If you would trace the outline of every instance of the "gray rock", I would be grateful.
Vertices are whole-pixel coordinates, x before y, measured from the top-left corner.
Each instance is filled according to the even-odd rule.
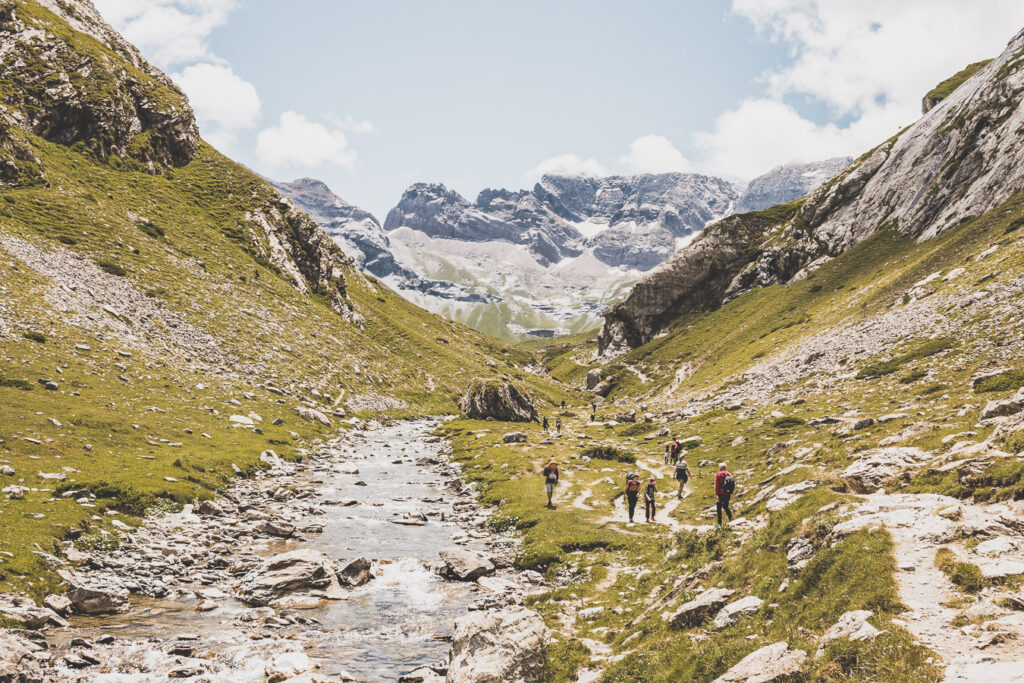
[[[315,409],[303,406],[297,406],[295,410],[299,417],[310,422],[316,422],[326,426],[331,426],[331,420],[322,412]]]
[[[507,444],[518,443],[525,443],[527,440],[527,434],[524,432],[512,432],[503,434],[503,442]]]
[[[448,662],[447,683],[532,683],[542,680],[544,664],[550,633],[539,614],[524,608],[515,606],[502,609],[472,612],[456,620]]]
[[[248,604],[258,606],[265,606],[277,598],[298,592],[325,591],[338,584],[333,562],[322,553],[309,549],[300,549],[276,555],[266,560],[257,568],[244,575],[238,586],[239,599]]]
[[[23,623],[28,629],[38,629],[48,624],[67,625],[56,612],[46,607],[40,607],[30,598],[3,592],[0,596],[0,615]]]
[[[866,640],[872,640],[882,633],[866,620],[873,615],[870,610],[858,610],[844,613],[837,622],[824,633],[819,641],[819,645],[815,656],[820,657],[831,643],[841,639],[845,639],[853,641]]]
[[[849,157],[840,157],[822,161],[799,164],[782,165],[750,181],[737,201],[735,207],[737,213],[755,211],[791,201],[804,196],[837,174],[853,160]]]
[[[371,571],[371,562],[365,558],[359,558],[346,563],[337,573],[339,582],[343,585],[351,587],[356,587],[364,585],[370,582],[374,577]]]
[[[125,588],[110,581],[93,576],[84,576],[68,569],[64,569],[57,572],[68,586],[67,598],[71,601],[75,613],[82,614],[92,614],[123,613],[129,611],[129,591]]]
[[[787,642],[779,642],[761,648],[749,654],[722,675],[715,679],[714,683],[769,683],[797,675],[801,672],[807,660],[807,653],[802,650],[790,650]]]
[[[460,581],[474,581],[479,578],[494,572],[495,567],[491,560],[475,551],[464,548],[453,547],[443,549],[439,553],[444,564],[440,571],[443,576],[450,579]]]
[[[288,538],[294,535],[296,529],[294,524],[280,520],[267,520],[260,528],[263,532],[269,535],[282,538]]]
[[[44,597],[43,604],[45,607],[62,616],[67,616],[72,610],[72,604],[70,599],[63,595],[51,594]]]
[[[693,599],[685,603],[669,617],[669,623],[672,628],[681,629],[700,625],[727,604],[729,599],[735,594],[734,590],[722,588],[712,588],[703,592]]]
[[[1024,410],[1024,386],[1012,396],[1001,400],[988,401],[981,414],[983,420],[1016,415]]]
[[[758,597],[750,595],[742,598],[726,605],[719,610],[714,619],[713,623],[715,627],[721,629],[735,622],[741,616],[756,613],[761,607],[764,601]]]
[[[34,654],[44,650],[43,646],[14,634],[6,630],[0,630],[0,681],[7,683],[40,683],[44,680],[40,665]]]
[[[586,390],[592,390],[601,382],[603,371],[599,368],[595,368],[590,370],[589,370],[586,376]]]

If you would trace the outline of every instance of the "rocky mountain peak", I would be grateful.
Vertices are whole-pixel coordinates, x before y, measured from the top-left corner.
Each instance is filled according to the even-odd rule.
[[[919,240],[926,240],[990,210],[1024,188],[1024,169],[1017,161],[1024,152],[1024,58],[1024,31],[1017,34],[999,57],[979,68],[914,124],[844,168],[837,176],[811,193],[805,200],[760,212],[731,217],[708,227],[692,244],[639,282],[627,298],[607,311],[599,345],[602,353],[617,353],[647,342],[672,320],[685,313],[715,307],[753,287],[771,285],[805,277],[813,269],[878,232],[890,229]]]
[[[3,96],[0,118],[0,145],[21,148],[22,152],[14,154],[17,173],[9,166],[4,175],[7,185],[36,183],[45,177],[45,169],[31,163],[31,153],[20,140],[19,130],[65,146],[80,143],[102,160],[113,158],[150,173],[185,164],[196,155],[200,142],[193,114],[185,96],[169,78],[143,60],[137,51],[108,26],[88,0],[50,0],[36,4],[0,0],[0,92]]]

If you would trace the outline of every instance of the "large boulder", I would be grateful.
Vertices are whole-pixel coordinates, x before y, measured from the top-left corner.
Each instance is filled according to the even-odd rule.
[[[494,572],[495,566],[488,558],[474,551],[464,548],[452,547],[443,549],[439,553],[444,564],[440,571],[443,576],[452,580],[463,581],[473,581]]]
[[[599,368],[595,368],[590,370],[589,370],[586,376],[586,389],[592,390],[600,384],[602,380],[603,371]]]
[[[264,561],[261,566],[247,573],[242,579],[238,587],[238,594],[240,599],[250,605],[266,606],[276,599],[294,593],[316,593],[325,597],[331,597],[341,592],[333,563],[330,558],[319,552],[308,549],[300,549],[279,554]]]
[[[785,641],[760,648],[748,655],[722,675],[715,679],[714,683],[768,683],[796,675],[801,671],[807,659],[807,653],[802,650],[791,650]]]
[[[344,585],[350,587],[356,587],[364,585],[370,582],[374,577],[371,570],[372,566],[370,560],[363,558],[357,558],[344,565],[337,574],[339,582]]]
[[[855,493],[866,494],[877,492],[889,480],[897,476],[907,469],[916,467],[931,457],[929,453],[915,447],[904,447],[890,446],[866,451],[853,463],[842,472],[841,477]]]
[[[38,662],[33,655],[43,649],[43,646],[4,630],[0,630],[0,683],[41,683],[44,679]]]
[[[725,606],[730,598],[735,594],[734,590],[722,588],[713,588],[703,592],[692,600],[684,604],[668,618],[671,627],[678,629],[700,625],[712,615]]]
[[[846,639],[851,641],[872,640],[878,636],[881,632],[866,620],[873,614],[868,610],[857,610],[844,613],[835,625],[829,628],[820,639],[818,649],[815,656],[820,657],[831,643],[841,639]]]
[[[543,668],[550,634],[539,614],[522,607],[514,606],[502,609],[472,612],[456,620],[449,658],[446,683],[530,683],[542,680]]]
[[[75,613],[82,614],[92,614],[123,613],[128,611],[130,606],[129,597],[129,592],[125,587],[91,576],[84,576],[73,571],[65,569],[57,572],[68,586],[67,597],[71,602]]]
[[[509,381],[490,379],[473,379],[459,403],[459,408],[470,419],[492,419],[511,422],[533,422],[538,420],[538,413],[530,397]]]

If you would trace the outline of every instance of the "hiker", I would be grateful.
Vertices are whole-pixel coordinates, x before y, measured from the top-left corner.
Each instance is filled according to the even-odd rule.
[[[557,464],[554,459],[550,459],[542,472],[545,479],[545,488],[548,500],[547,504],[548,508],[553,507],[552,500],[554,490],[559,478],[559,472]]]
[[[678,460],[683,449],[681,443],[678,438],[674,438],[671,446],[672,464],[675,464]]]
[[[556,417],[555,425],[556,431],[556,432],[559,436],[561,433],[561,421],[560,417]]]
[[[677,499],[682,499],[685,485],[689,478],[688,464],[684,458],[681,457],[677,459],[675,466],[675,478],[678,483]]]
[[[564,398],[561,402],[561,408],[564,409],[565,409],[566,405]]]
[[[625,491],[625,495],[627,502],[629,523],[633,523],[634,512],[639,495],[641,485],[638,474],[631,473],[627,475]]]
[[[716,511],[718,525],[722,525],[722,511],[724,510],[730,522],[734,519],[729,506],[731,496],[735,488],[735,482],[732,476],[727,469],[726,463],[722,462],[719,466],[719,471],[715,476]]]
[[[654,521],[655,515],[655,496],[657,492],[656,481],[654,476],[651,476],[645,488],[645,511],[646,521],[649,522]]]
[[[671,448],[672,444],[668,442],[665,446],[664,458],[664,462],[667,466],[669,464],[671,456]]]
[[[542,426],[542,430],[546,433],[549,429],[549,424],[548,419],[545,415],[543,418]]]
[[[590,417],[590,422],[592,423],[597,421],[597,419],[596,412],[593,412]]]

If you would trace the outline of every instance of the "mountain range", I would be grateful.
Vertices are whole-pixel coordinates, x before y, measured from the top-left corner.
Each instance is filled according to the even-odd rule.
[[[671,173],[597,178],[546,175],[530,190],[484,189],[473,203],[441,184],[417,183],[407,189],[382,226],[372,215],[346,203],[321,182],[309,178],[274,185],[316,219],[355,259],[360,267],[420,306],[509,341],[528,335],[543,336],[586,331],[599,325],[601,312],[623,296],[627,288],[644,273],[662,263],[712,221],[738,211],[750,211],[799,198],[839,172],[851,159],[839,158],[813,163],[781,166],[749,182],[742,190],[720,178],[686,173]]]

